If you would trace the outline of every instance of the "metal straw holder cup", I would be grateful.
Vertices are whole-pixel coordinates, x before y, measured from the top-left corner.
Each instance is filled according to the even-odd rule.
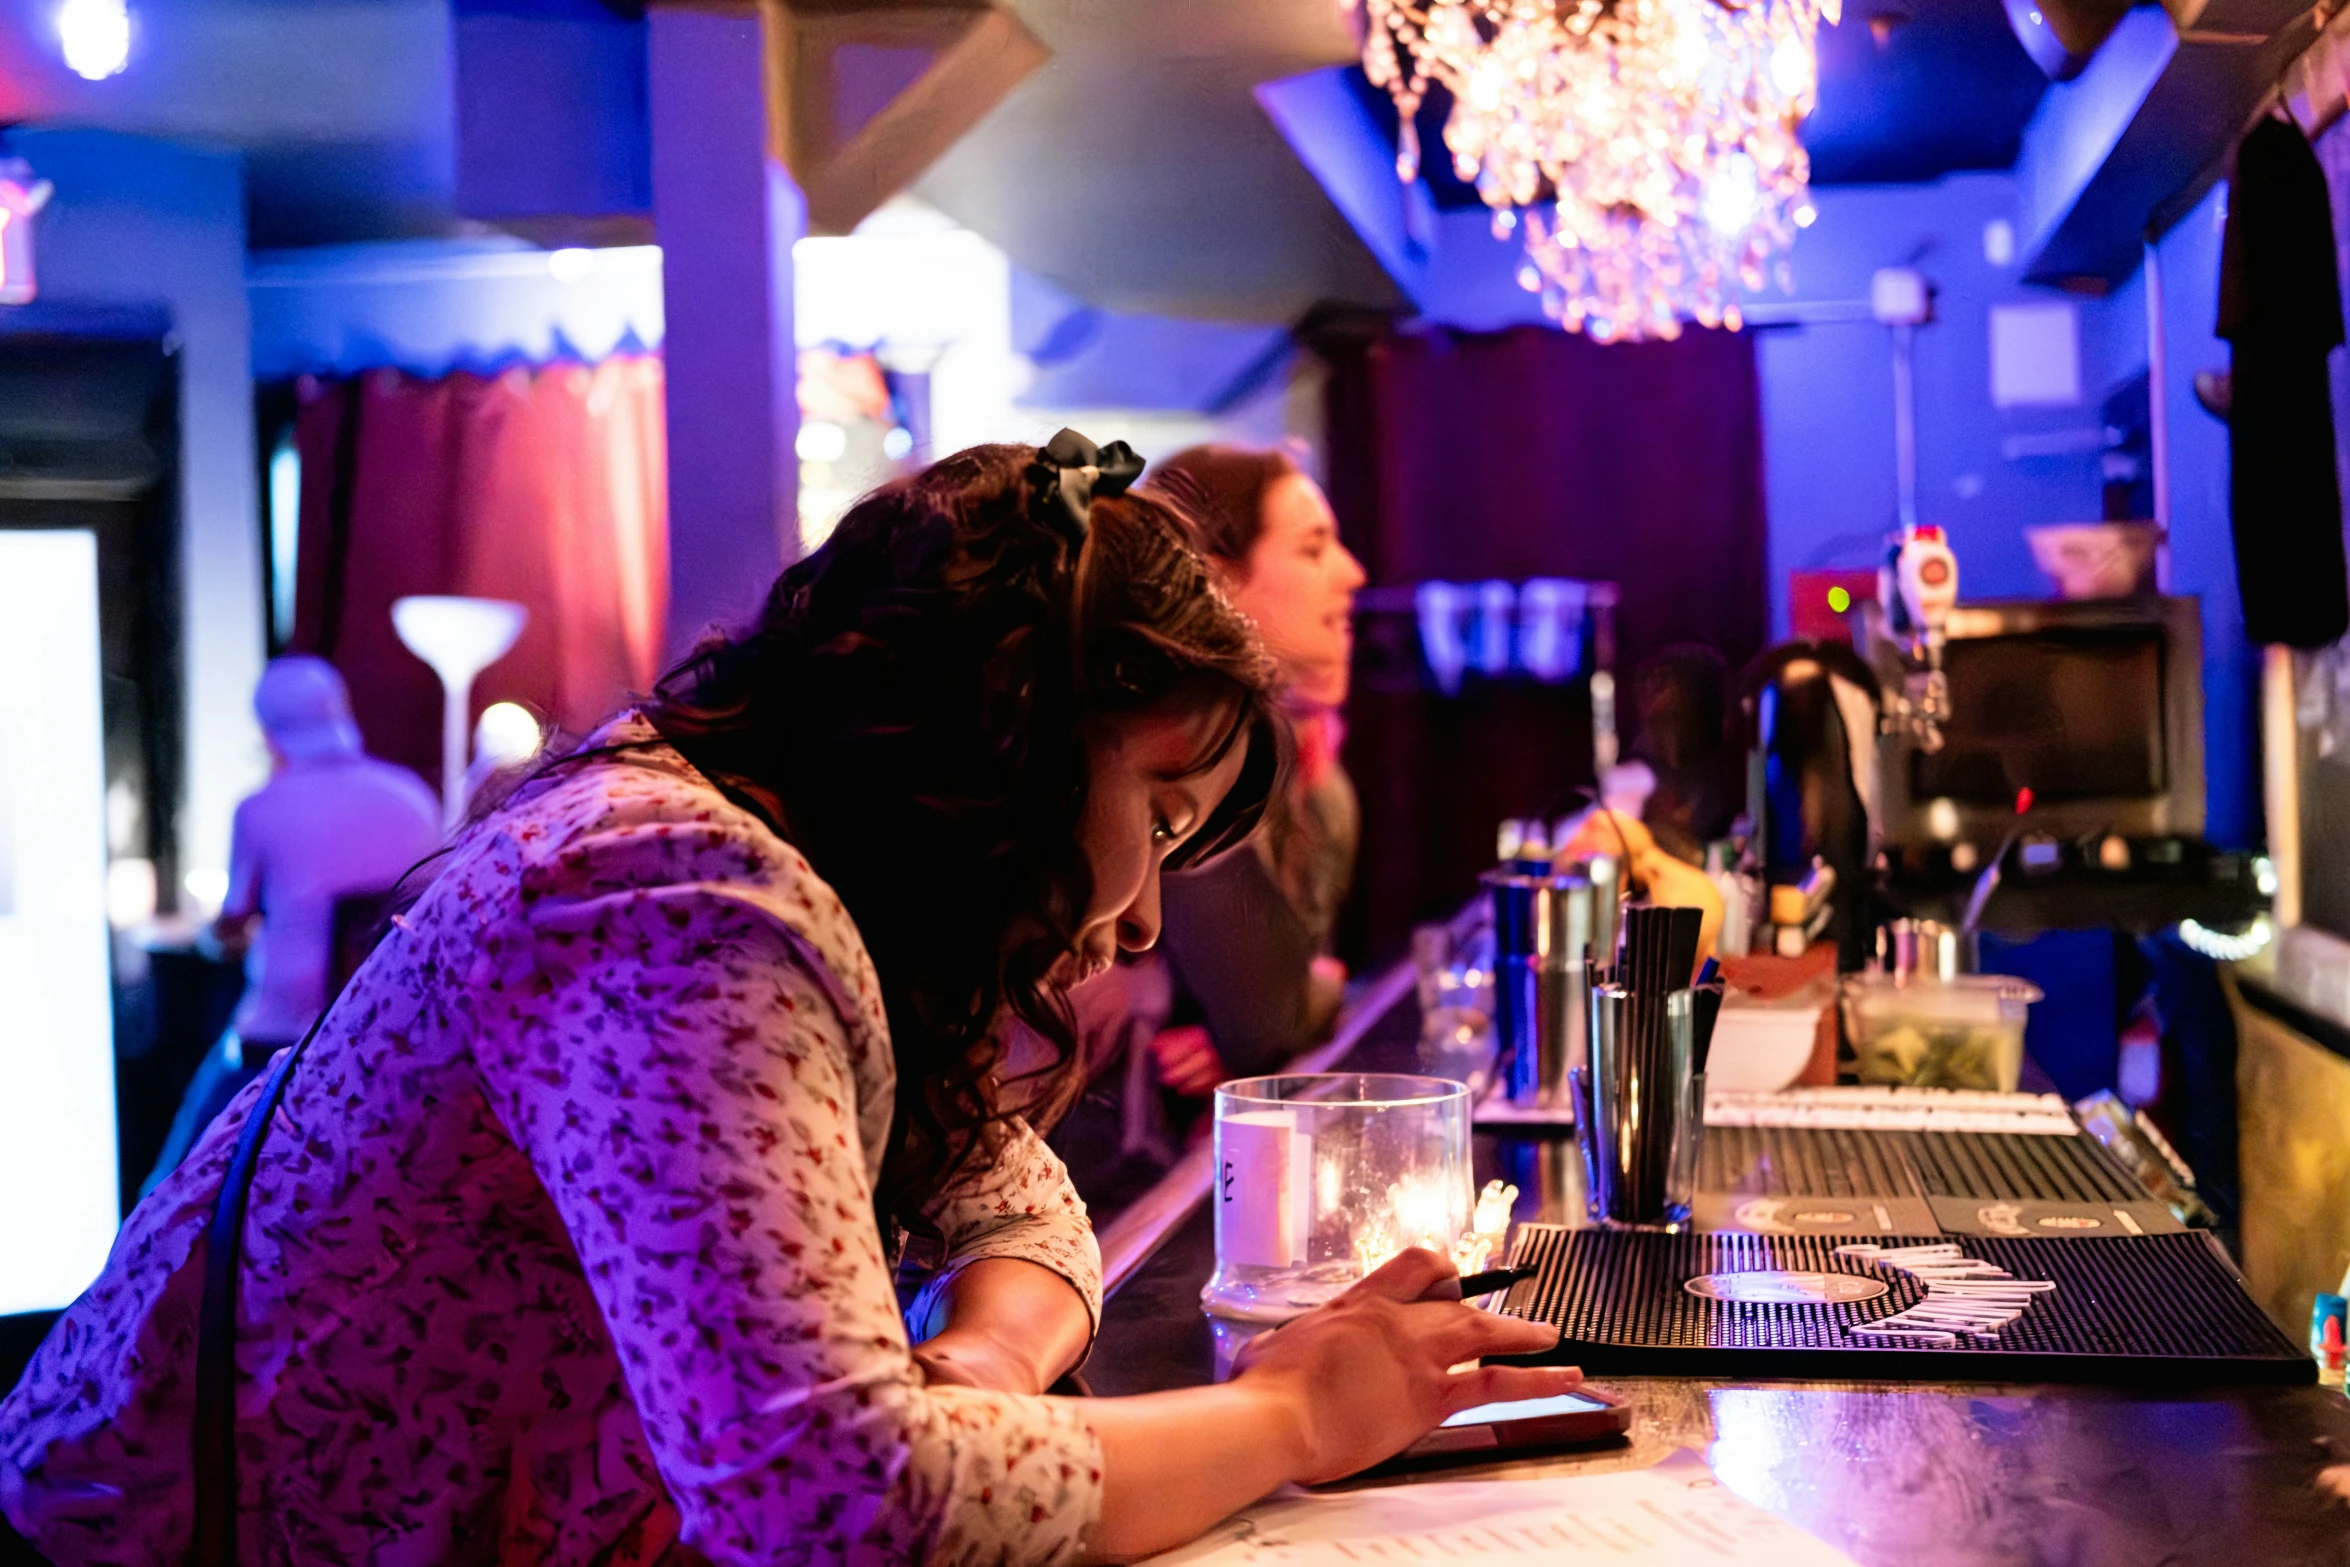
[[[1586,1053],[1585,961],[1591,955],[1602,915],[1593,883],[1582,876],[1495,870],[1481,877],[1492,901],[1495,948],[1495,1041],[1510,1100],[1524,1106],[1556,1103],[1565,1091],[1568,1071],[1582,1062]]]
[[[1694,996],[1688,989],[1639,998],[1618,985],[1602,984],[1589,993],[1589,1068],[1575,1075],[1580,1137],[1586,1159],[1590,1213],[1595,1220],[1622,1225],[1677,1225],[1688,1220],[1703,1134],[1704,1078],[1694,1072]]]

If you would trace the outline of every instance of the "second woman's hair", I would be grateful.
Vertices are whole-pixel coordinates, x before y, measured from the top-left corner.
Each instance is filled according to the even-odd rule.
[[[698,769],[790,840],[841,896],[874,961],[891,1029],[898,1076],[896,1115],[877,1199],[883,1216],[904,1221],[1013,1113],[1050,1123],[1083,1082],[1069,1003],[1045,979],[1073,941],[1094,889],[1076,831],[1088,784],[1087,733],[1101,721],[1149,709],[1219,712],[1202,768],[1240,744],[1248,749],[1239,781],[1167,868],[1204,859],[1250,834],[1277,782],[1287,738],[1272,707],[1273,670],[1247,622],[1220,593],[1169,505],[1144,493],[1095,500],[1084,528],[1047,495],[1057,475],[1034,448],[990,445],[958,453],[859,502],[822,548],[784,572],[749,630],[708,644],[661,682],[647,715]],[[1001,1076],[1006,1011],[1048,1042],[1051,1059],[1008,1083]]]
[[[1152,466],[1145,481],[1146,491],[1166,497],[1191,526],[1194,546],[1245,576],[1247,563],[1265,527],[1266,494],[1277,481],[1301,473],[1297,466],[1283,451],[1210,444],[1185,449]]]

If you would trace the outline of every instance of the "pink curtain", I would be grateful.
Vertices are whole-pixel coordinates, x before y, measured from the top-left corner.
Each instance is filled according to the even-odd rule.
[[[668,577],[662,365],[657,357],[620,354],[595,365],[517,367],[491,377],[459,372],[430,382],[388,369],[337,382],[305,380],[296,426],[303,473],[294,648],[328,657],[344,672],[370,750],[438,778],[441,690],[430,670],[399,643],[389,618],[392,601],[409,594],[461,594],[514,600],[528,606],[531,620],[514,650],[483,673],[473,689],[473,714],[494,701],[517,701],[568,730],[583,731],[654,679],[662,646]]]

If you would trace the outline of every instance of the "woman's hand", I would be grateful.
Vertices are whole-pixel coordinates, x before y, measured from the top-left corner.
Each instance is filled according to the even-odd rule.
[[[1458,1302],[1458,1278],[1451,1263],[1429,1251],[1410,1250],[1326,1305],[1252,1341],[1241,1353],[1237,1378],[1227,1384],[1088,1401],[1080,1408],[1104,1449],[1102,1512],[1093,1542],[1096,1554],[1116,1561],[1143,1556],[1191,1540],[1212,1523],[1288,1481],[1320,1481],[1352,1473],[1397,1453],[1453,1413],[1481,1402],[1555,1396],[1580,1384],[1574,1368],[1456,1367],[1484,1355],[1540,1352],[1556,1345],[1554,1328],[1481,1312]]]
[[[1452,1262],[1429,1250],[1406,1251],[1326,1305],[1250,1342],[1236,1359],[1237,1385],[1270,1391],[1290,1409],[1299,1427],[1298,1464],[1290,1477],[1308,1484],[1343,1477],[1390,1457],[1456,1412],[1482,1403],[1558,1396],[1582,1381],[1579,1368],[1474,1366],[1480,1356],[1535,1354],[1555,1347],[1559,1332],[1549,1325],[1484,1312],[1441,1296],[1448,1285],[1458,1290]]]
[[[1554,852],[1554,863],[1559,870],[1583,867],[1594,855],[1614,856],[1627,880],[1643,892],[1653,905],[1700,909],[1702,916],[1698,963],[1715,952],[1725,913],[1723,894],[1700,868],[1691,866],[1662,849],[1643,822],[1622,813],[1596,807],[1584,815],[1567,841]]]
[[[1183,1097],[1204,1098],[1230,1075],[1206,1028],[1198,1025],[1187,1025],[1161,1031],[1150,1039],[1148,1046],[1160,1084]]]

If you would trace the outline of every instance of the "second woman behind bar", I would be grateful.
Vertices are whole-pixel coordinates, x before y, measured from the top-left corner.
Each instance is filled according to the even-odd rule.
[[[1351,676],[1353,599],[1366,573],[1340,539],[1331,507],[1317,484],[1282,451],[1209,444],[1184,450],[1153,466],[1146,483],[1191,523],[1193,541],[1236,606],[1249,617],[1275,661],[1279,701],[1298,739],[1296,768],[1267,806],[1265,827],[1244,850],[1166,881],[1162,954],[1174,981],[1172,1022],[1150,1045],[1163,1084],[1181,1095],[1205,1095],[1220,1079],[1274,1072],[1326,1033],[1337,1015],[1347,970],[1331,953],[1331,934],[1353,873],[1361,813],[1341,760],[1342,716]]]

